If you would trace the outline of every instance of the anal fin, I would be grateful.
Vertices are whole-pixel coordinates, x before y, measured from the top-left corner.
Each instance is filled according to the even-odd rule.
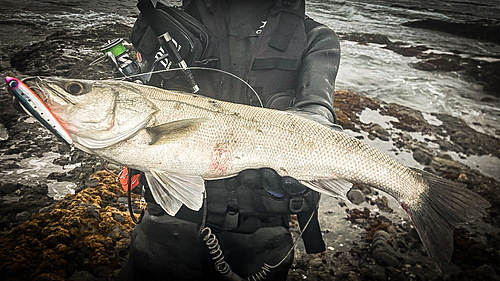
[[[317,192],[331,196],[341,198],[345,198],[347,193],[352,187],[352,183],[346,180],[342,179],[319,179],[317,180],[304,180],[300,181],[300,183]]]

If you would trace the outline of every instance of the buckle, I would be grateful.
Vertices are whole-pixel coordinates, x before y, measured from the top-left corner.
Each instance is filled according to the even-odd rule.
[[[289,202],[289,208],[292,213],[299,213],[304,210],[305,204],[305,199],[302,197],[292,197]]]
[[[238,212],[231,211],[227,212],[224,220],[223,229],[226,230],[232,230],[237,228],[238,227],[239,219],[239,212]]]

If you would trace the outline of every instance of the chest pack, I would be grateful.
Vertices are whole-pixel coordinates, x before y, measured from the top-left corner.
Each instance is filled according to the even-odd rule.
[[[156,73],[151,76],[160,76],[157,78],[153,77],[146,83],[155,86],[161,86],[156,82],[173,77],[171,73],[162,70],[168,70],[174,68],[181,68],[186,70],[188,66],[206,66],[211,60],[210,55],[212,47],[210,31],[202,24],[197,20],[179,8],[164,5],[158,2],[155,8],[150,0],[142,0],[138,2],[138,7],[141,12],[134,25],[130,34],[130,39],[135,49],[140,53],[143,60],[143,67],[142,72]]]

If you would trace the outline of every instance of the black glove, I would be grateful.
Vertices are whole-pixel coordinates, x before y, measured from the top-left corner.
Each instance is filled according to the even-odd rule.
[[[240,178],[241,184],[258,189],[263,189],[277,199],[284,198],[287,194],[294,195],[304,194],[308,191],[316,193],[300,183],[298,180],[288,176],[280,177],[273,169],[267,168],[262,168],[260,169],[250,169],[242,171],[239,176]],[[306,210],[297,213],[300,229],[304,232],[302,236],[307,253],[317,253],[325,251],[325,244],[323,240],[318,220],[318,214],[315,206],[316,203]],[[310,219],[310,223],[306,229],[305,227]],[[317,195],[317,200],[319,200],[319,195]]]
[[[303,107],[291,107],[285,111],[295,114],[313,121],[336,130],[342,131],[342,127],[340,125],[334,124],[334,117],[328,109],[323,106],[315,104],[311,104]]]
[[[292,194],[292,195],[305,193],[308,189],[308,188],[301,184],[295,179],[288,176],[282,177],[276,173],[273,169],[269,168],[262,168],[258,169],[249,169],[242,171],[239,175],[241,183],[246,186],[252,188],[258,189],[262,189],[266,190],[269,194],[278,199],[284,198],[288,194]]]

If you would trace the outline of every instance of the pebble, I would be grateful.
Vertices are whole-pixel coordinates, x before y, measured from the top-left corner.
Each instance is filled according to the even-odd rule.
[[[113,213],[112,215],[115,221],[116,219],[116,221],[121,223],[125,222],[125,218],[120,214],[116,213]]]
[[[372,124],[368,130],[369,134],[368,138],[369,137],[371,139],[376,137],[384,141],[389,141],[390,137],[390,133],[380,125],[378,124]]]
[[[8,140],[9,136],[7,130],[4,126],[4,125],[0,123],[0,141],[4,141]]]
[[[99,181],[97,179],[93,178],[94,179],[90,179],[85,181],[85,185],[89,187],[97,187],[99,185]]]
[[[413,150],[413,158],[418,162],[424,165],[430,165],[432,162],[432,158],[430,154],[418,147]]]
[[[28,212],[24,211],[23,212],[17,213],[15,217],[16,220],[21,221],[26,221],[30,216],[30,214]]]
[[[365,200],[365,196],[362,191],[361,191],[358,189],[351,189],[347,194],[347,196],[348,200],[354,204],[358,205],[364,202]]]

